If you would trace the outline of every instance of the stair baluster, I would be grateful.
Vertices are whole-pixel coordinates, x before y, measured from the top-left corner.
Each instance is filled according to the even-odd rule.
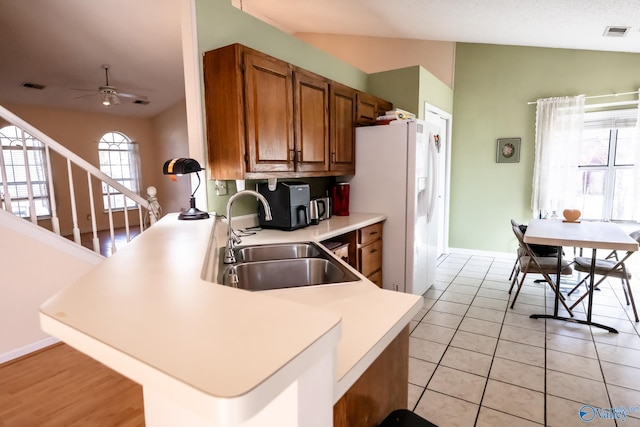
[[[111,253],[116,253],[114,212],[122,212],[127,244],[131,239],[131,227],[129,215],[130,208],[126,208],[128,198],[137,204],[140,232],[144,231],[146,226],[151,226],[160,218],[161,208],[156,197],[156,187],[148,187],[146,198],[134,193],[119,182],[112,179],[100,170],[39,130],[1,106],[0,107],[0,118],[19,129],[21,133],[18,139],[22,139],[22,148],[25,164],[25,179],[28,193],[29,219],[35,224],[60,236],[61,230],[56,201],[55,187],[53,181],[55,175],[52,167],[51,152],[60,155],[66,161],[73,239],[75,243],[82,245],[81,232],[78,219],[78,209],[72,168],[77,167],[85,171],[87,175],[91,222],[91,245],[94,252],[100,253],[100,242],[96,209],[93,191],[93,179],[97,180],[102,192],[102,185],[106,190],[106,194],[109,234],[111,238]],[[36,209],[35,200],[38,195],[34,194],[32,172],[29,166],[30,155],[25,141],[32,137],[44,145],[44,159],[47,171],[50,218],[51,226],[40,225]],[[15,214],[12,203],[8,175],[4,159],[2,143],[0,146],[0,208]],[[123,209],[112,206],[111,194],[115,193],[124,198]]]

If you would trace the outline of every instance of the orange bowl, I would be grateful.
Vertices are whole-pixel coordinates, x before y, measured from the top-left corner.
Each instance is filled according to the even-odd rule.
[[[580,210],[574,209],[566,209],[563,211],[563,215],[566,220],[566,221],[573,222],[577,221],[580,218],[581,214]]]

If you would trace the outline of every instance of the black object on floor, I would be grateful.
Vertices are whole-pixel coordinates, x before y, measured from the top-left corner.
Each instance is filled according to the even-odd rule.
[[[399,409],[391,412],[379,426],[380,427],[437,427],[436,425],[426,420],[409,410],[405,409]]]

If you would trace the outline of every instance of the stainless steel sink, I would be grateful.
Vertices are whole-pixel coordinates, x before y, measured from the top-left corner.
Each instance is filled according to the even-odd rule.
[[[222,260],[222,247],[218,272],[218,283],[225,285],[253,291],[320,285],[348,282],[360,280],[350,269],[330,255],[314,242],[305,242],[244,246],[239,246],[234,249],[237,262],[232,264],[224,264]]]
[[[234,248],[235,255],[238,262],[249,262],[275,260],[303,258],[315,258],[322,257],[322,253],[318,246],[311,242],[304,242],[302,243],[293,243],[273,244],[238,247]]]
[[[341,264],[332,260],[320,258],[300,258],[284,260],[251,262],[234,264],[226,267],[222,276],[222,284],[254,291],[287,288],[347,282],[359,280],[359,278]]]

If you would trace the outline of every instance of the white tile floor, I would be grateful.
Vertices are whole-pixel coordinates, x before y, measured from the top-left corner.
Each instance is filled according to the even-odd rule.
[[[631,308],[627,307],[619,280],[609,280],[595,296],[593,320],[617,328],[620,334],[613,334],[596,327],[554,320],[530,319],[529,314],[553,312],[553,295],[546,284],[537,284],[532,281],[542,276],[528,276],[513,310],[509,308],[509,278],[514,258],[452,253],[438,260],[436,283],[425,295],[424,309],[418,313],[411,324],[409,376],[409,408],[440,427],[555,426],[640,426],[640,324],[634,323]],[[632,271],[638,272],[632,281],[632,286],[638,287],[640,272],[640,255],[634,254],[630,260]],[[585,318],[585,306],[577,306],[574,310],[576,317]],[[628,411],[617,411],[618,419],[613,418],[611,408],[624,408]],[[633,293],[640,305],[640,293]],[[577,291],[569,300],[577,299]],[[580,409],[586,412],[581,418]]]

